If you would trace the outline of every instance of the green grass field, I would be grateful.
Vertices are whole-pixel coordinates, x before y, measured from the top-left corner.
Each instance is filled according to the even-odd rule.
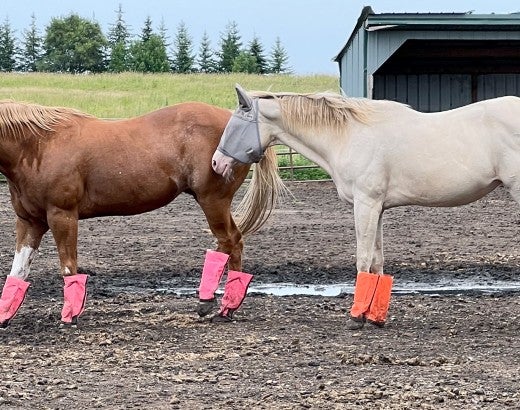
[[[240,74],[193,74],[187,75],[127,73],[117,74],[79,75],[36,73],[2,73],[0,77],[0,99],[10,99],[47,105],[72,107],[103,118],[118,118],[136,116],[165,106],[187,101],[200,101],[226,108],[233,108],[237,105],[233,84],[238,83],[247,89],[259,90],[303,92],[328,91],[339,91],[339,77],[322,75],[310,76],[297,76],[279,75],[267,76]]]
[[[39,73],[1,73],[0,78],[0,100],[9,99],[46,105],[72,107],[102,118],[124,118],[143,114],[165,106],[187,101],[201,101],[225,108],[234,109],[237,103],[234,85],[238,83],[248,90],[259,90],[300,92],[339,91],[339,77],[324,75],[301,76],[283,75],[270,75],[266,76],[245,74],[191,74],[187,75],[130,73],[114,74],[79,75]],[[310,169],[303,169],[293,172],[281,171],[282,177],[289,179],[312,179],[329,178],[322,170]],[[300,156],[293,156],[293,164],[306,166],[310,163]],[[286,165],[288,158],[280,157],[280,165]]]

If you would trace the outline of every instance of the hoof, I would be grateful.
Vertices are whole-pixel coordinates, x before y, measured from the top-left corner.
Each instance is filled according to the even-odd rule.
[[[234,309],[227,309],[226,313],[220,313],[211,318],[211,322],[214,323],[227,323],[232,322],[234,321],[233,317]]]
[[[367,323],[375,327],[382,328],[385,326],[385,322],[379,322],[368,320],[367,319]]]
[[[363,328],[365,323],[365,319],[364,317],[356,318],[350,317],[348,321],[347,322],[347,329],[350,330],[359,330]]]
[[[211,318],[211,323],[229,323],[234,321],[232,317],[223,315],[215,315],[215,316]]]
[[[197,313],[200,317],[204,317],[211,313],[217,306],[217,303],[215,298],[208,300],[200,300],[197,309]]]
[[[77,327],[77,323],[67,322],[60,322],[59,328],[63,330],[74,329],[78,328]]]
[[[66,329],[67,328],[77,328],[78,322],[78,316],[74,316],[71,321],[72,322],[63,322],[65,321],[60,322],[60,328]]]

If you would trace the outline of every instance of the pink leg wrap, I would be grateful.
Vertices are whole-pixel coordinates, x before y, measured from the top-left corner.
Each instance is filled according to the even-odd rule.
[[[84,274],[74,274],[76,275],[66,276],[63,278],[65,283],[64,288],[64,305],[62,311],[62,322],[67,323],[76,323],[78,317],[85,310],[86,294],[86,286],[88,278],[88,275]]]
[[[236,311],[241,305],[246,296],[248,287],[253,277],[253,275],[246,273],[234,271],[229,271],[228,274],[220,309],[219,315],[223,317],[227,317],[231,318],[234,311]]]
[[[229,259],[229,255],[221,252],[210,250],[207,249],[199,289],[199,300],[211,300],[215,297],[215,292],[218,288],[221,279],[226,265]]]
[[[24,300],[27,291],[30,285],[30,283],[13,276],[7,276],[0,299],[0,327],[6,327],[11,319],[14,317]]]

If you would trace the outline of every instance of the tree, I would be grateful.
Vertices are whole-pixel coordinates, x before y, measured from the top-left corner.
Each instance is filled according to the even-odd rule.
[[[192,53],[192,41],[184,22],[181,22],[178,27],[177,33],[174,40],[175,49],[173,51],[172,70],[177,73],[188,73],[193,72],[193,66],[195,59]]]
[[[150,73],[163,72],[169,72],[169,65],[168,58],[164,41],[162,36],[154,33],[151,26],[151,19],[147,17],[140,39],[132,43],[130,47],[130,61],[129,68],[134,71]]]
[[[142,30],[140,38],[142,42],[147,42],[151,37],[153,33],[152,24],[152,22],[150,16],[147,16],[143,27]]]
[[[16,69],[16,40],[8,18],[6,18],[4,22],[0,27],[0,71],[5,72],[10,72]]]
[[[232,21],[227,25],[226,30],[222,35],[220,41],[220,51],[218,54],[220,59],[219,64],[219,71],[224,72],[230,72],[232,71],[235,58],[237,58],[240,53],[240,49],[242,45],[240,41],[241,38],[239,34],[238,27],[236,22]]]
[[[130,47],[130,69],[135,71],[148,73],[167,72],[169,71],[169,67],[168,58],[164,44],[160,36],[156,34],[151,34],[147,42],[139,41],[134,42]]]
[[[111,46],[108,67],[107,66],[108,71],[116,73],[127,71],[129,67],[129,48],[123,43],[119,42]]]
[[[105,69],[104,53],[107,45],[107,41],[98,23],[84,19],[74,13],[65,18],[53,18],[50,24],[46,29],[46,34],[44,42],[45,53],[44,58],[43,67],[48,70],[55,72],[67,72],[71,73],[94,72],[101,72]]]
[[[166,48],[170,45],[168,42],[169,37],[168,36],[167,29],[165,24],[164,19],[161,19],[161,22],[158,28],[159,32],[159,36],[160,36]]]
[[[120,3],[117,13],[116,22],[111,27],[108,34],[109,54],[108,70],[112,72],[122,72],[128,70],[129,38],[130,36],[128,28],[123,18],[123,13],[121,4]]]
[[[268,67],[267,60],[264,53],[264,49],[258,37],[255,35],[249,44],[249,52],[251,56],[253,56],[256,62],[256,68],[255,73],[264,74],[268,73]]]
[[[43,55],[43,47],[42,49],[43,40],[38,31],[36,25],[36,19],[34,14],[31,15],[31,23],[29,29],[24,30],[23,35],[21,55],[21,62],[20,67],[22,71],[30,72],[34,72],[38,70],[38,64]]]
[[[198,59],[197,61],[198,65],[199,71],[203,73],[213,73],[218,71],[218,64],[214,57],[214,54],[211,48],[211,44],[210,39],[206,31],[205,31],[202,38],[199,50]]]
[[[248,74],[258,73],[258,65],[255,57],[248,51],[242,50],[236,58],[235,58],[232,71],[235,72],[250,73]]]
[[[288,56],[286,51],[282,45],[279,37],[277,36],[275,44],[272,49],[270,56],[270,62],[269,71],[272,73],[290,73],[291,69],[286,65],[288,61]]]

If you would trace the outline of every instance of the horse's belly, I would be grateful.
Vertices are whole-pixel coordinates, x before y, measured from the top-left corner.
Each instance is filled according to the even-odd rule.
[[[99,216],[120,215],[133,215],[155,210],[171,202],[180,192],[177,186],[171,181],[164,183],[149,184],[145,186],[139,184],[132,186],[126,186],[98,187],[91,190],[81,203],[79,209],[80,218],[82,219]]]
[[[492,180],[486,183],[471,181],[472,182],[465,181],[452,184],[436,181],[429,184],[420,183],[412,184],[396,189],[390,189],[387,194],[384,206],[388,208],[403,205],[413,205],[439,207],[448,207],[465,205],[471,203],[480,199],[495,189],[501,182],[497,180]]]

